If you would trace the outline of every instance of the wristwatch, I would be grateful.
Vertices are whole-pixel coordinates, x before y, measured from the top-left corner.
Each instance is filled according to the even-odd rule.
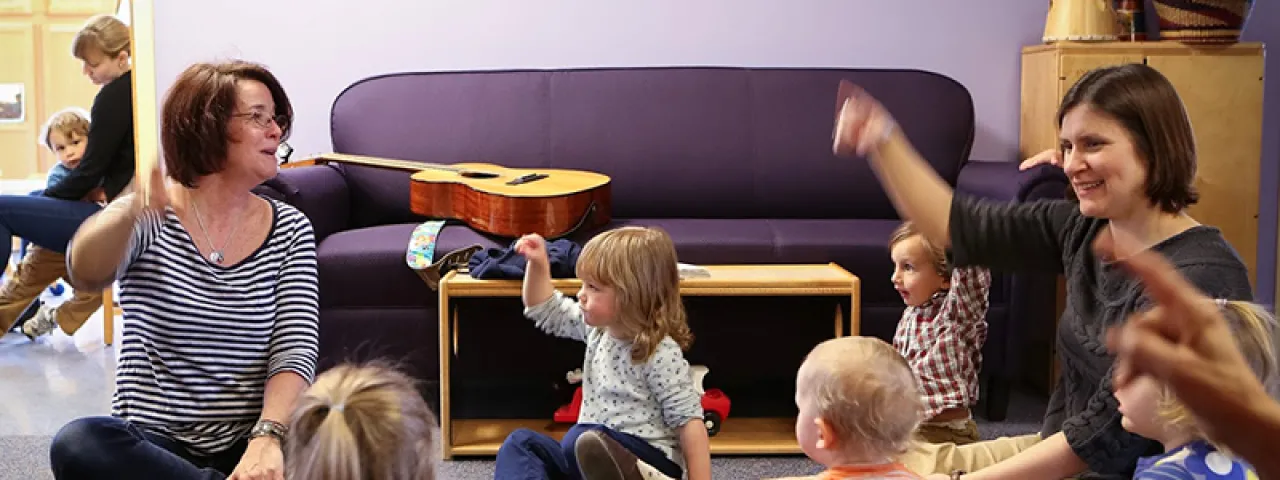
[[[282,446],[284,443],[288,428],[279,422],[266,419],[260,419],[253,427],[249,435],[249,440],[262,436],[269,435],[275,437]]]

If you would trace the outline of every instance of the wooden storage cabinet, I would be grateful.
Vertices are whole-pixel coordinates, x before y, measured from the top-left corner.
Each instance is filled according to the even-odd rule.
[[[1024,158],[1057,145],[1056,111],[1063,96],[1082,75],[1095,68],[1126,63],[1145,63],[1164,74],[1174,86],[1182,100],[1191,122],[1197,147],[1198,169],[1195,184],[1201,196],[1199,202],[1187,211],[1200,222],[1220,228],[1225,237],[1238,252],[1248,268],[1252,285],[1257,285],[1258,226],[1263,103],[1264,46],[1259,43],[1241,43],[1225,46],[1187,46],[1174,42],[1067,43],[1030,46],[1022,50],[1021,88],[1020,152]],[[1063,309],[1060,295],[1058,313]]]

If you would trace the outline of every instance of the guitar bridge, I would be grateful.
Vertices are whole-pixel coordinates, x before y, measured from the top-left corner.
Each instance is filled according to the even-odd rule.
[[[532,182],[543,179],[549,176],[546,174],[534,173],[530,173],[513,179],[505,183],[508,185],[518,185]]]

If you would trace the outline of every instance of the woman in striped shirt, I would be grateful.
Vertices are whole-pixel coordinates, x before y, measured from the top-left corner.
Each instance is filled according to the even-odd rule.
[[[293,404],[314,376],[318,338],[318,286],[313,229],[306,216],[288,205],[254,195],[250,189],[276,174],[275,150],[288,131],[293,110],[277,79],[262,66],[243,62],[193,65],[180,75],[163,103],[161,131],[165,169],[173,182],[167,186],[158,169],[148,178],[155,187],[122,197],[85,222],[70,243],[67,259],[71,282],[78,287],[99,288],[119,278],[124,321],[111,417],[80,418],[63,427],[52,442],[51,461],[56,478],[283,479],[282,439]]]

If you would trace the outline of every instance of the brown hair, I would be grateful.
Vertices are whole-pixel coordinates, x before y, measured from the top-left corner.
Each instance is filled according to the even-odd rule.
[[[90,125],[89,114],[82,109],[74,107],[70,107],[62,110],[51,116],[41,129],[40,142],[51,151],[55,150],[52,140],[52,133],[56,132],[64,137],[69,138],[75,135],[87,137]]]
[[[181,73],[166,95],[162,111],[161,142],[166,170],[171,178],[191,189],[200,177],[222,171],[226,166],[229,138],[229,124],[237,105],[237,81],[251,80],[263,83],[269,90],[275,103],[274,116],[284,116],[285,122],[280,126],[283,138],[288,138],[293,112],[289,99],[275,76],[262,65],[243,61],[231,61],[222,63],[196,63]]]
[[[299,399],[290,420],[286,454],[286,473],[289,479],[355,480],[359,479],[434,480],[436,449],[433,445],[438,423],[409,377],[391,367],[377,362],[363,365],[339,365],[321,374]]]
[[[896,456],[906,452],[915,431],[923,418],[925,409],[915,375],[906,360],[891,345],[875,337],[851,336],[827,340],[816,346],[807,356],[801,370],[800,385],[807,390],[800,395],[813,401],[818,416],[829,424],[842,445],[868,457]]]
[[[1234,332],[1237,345],[1256,376],[1265,384],[1270,384],[1270,380],[1277,372],[1277,355],[1275,349],[1277,322],[1274,316],[1264,308],[1254,303],[1242,301],[1220,301],[1223,313]],[[1199,438],[1205,438],[1203,431],[1196,424],[1192,415],[1177,399],[1170,388],[1165,384],[1160,400],[1157,405],[1157,416],[1167,423],[1169,427],[1189,433]]]
[[[1196,147],[1191,124],[1179,95],[1167,78],[1153,68],[1143,64],[1128,64],[1095,69],[1082,76],[1065,95],[1057,112],[1057,125],[1060,129],[1064,116],[1077,106],[1088,105],[1118,121],[1127,131],[1148,171],[1145,186],[1145,193],[1152,205],[1157,205],[1166,213],[1176,213],[1196,203],[1199,197],[1193,185],[1197,167]]]
[[[898,244],[913,237],[918,237],[928,253],[930,261],[938,274],[945,278],[950,278],[950,266],[944,249],[932,242],[926,237],[918,231],[910,221],[904,221],[891,235],[888,246],[891,250]]]
[[[694,338],[688,327],[686,315],[679,291],[679,276],[675,246],[669,235],[661,229],[646,227],[623,227],[600,233],[585,244],[575,266],[578,277],[615,289],[618,325],[634,335],[631,356],[633,361],[642,362],[655,352],[659,343],[668,335],[683,349],[687,349]]]
[[[87,61],[86,57],[92,52],[100,53],[109,58],[115,58],[122,52],[129,53],[131,42],[129,27],[116,17],[105,14],[100,14],[89,18],[74,38],[72,44],[72,55],[78,59]]]

